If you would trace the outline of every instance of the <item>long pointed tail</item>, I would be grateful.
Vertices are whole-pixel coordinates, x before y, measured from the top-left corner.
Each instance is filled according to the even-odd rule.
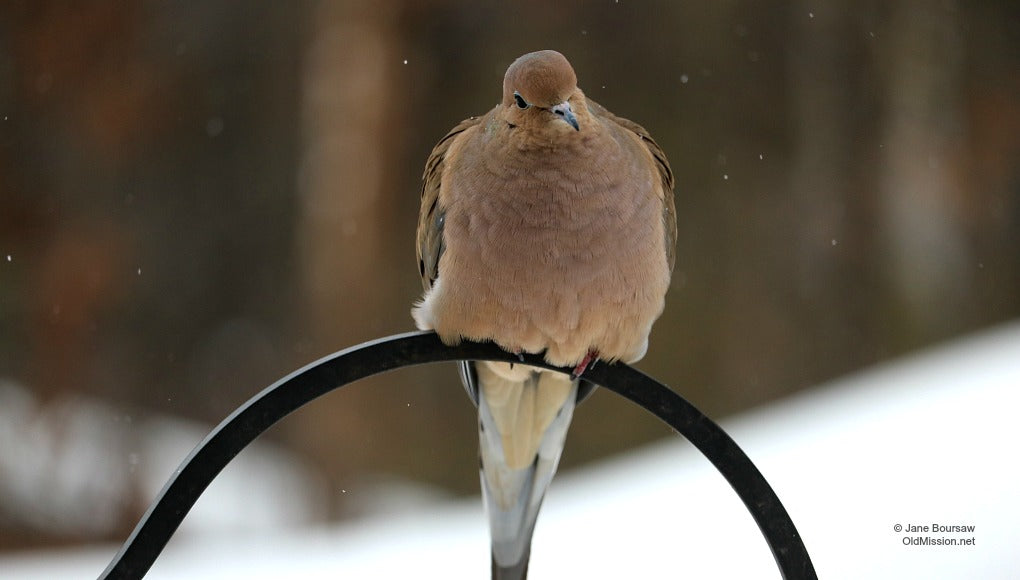
[[[523,580],[527,573],[531,539],[543,497],[556,471],[577,398],[578,381],[570,379],[565,375],[525,366],[502,363],[480,363],[476,366],[478,385],[480,448],[480,476],[485,505],[489,520],[492,543],[492,571],[494,580]]]
[[[492,580],[526,580],[530,556],[530,545],[520,561],[515,564],[508,566],[502,566],[497,563],[494,554],[492,558]]]

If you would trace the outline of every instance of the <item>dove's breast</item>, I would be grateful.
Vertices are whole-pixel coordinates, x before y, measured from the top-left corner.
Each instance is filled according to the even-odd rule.
[[[670,275],[665,252],[662,195],[651,159],[627,141],[602,133],[603,143],[582,143],[582,148],[486,154],[483,147],[460,152],[458,165],[447,168],[441,194],[446,208],[443,254],[439,264],[439,278],[415,313],[420,327],[433,328],[449,343],[459,339],[492,340],[506,349],[539,352],[545,350],[548,362],[566,366],[577,364],[591,348],[598,351],[602,359],[633,361],[644,355],[652,322],[661,314]]]

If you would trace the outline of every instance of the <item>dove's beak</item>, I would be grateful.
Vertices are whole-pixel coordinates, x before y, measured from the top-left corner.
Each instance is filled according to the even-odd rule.
[[[550,110],[569,124],[576,130],[579,130],[579,125],[568,101],[552,106]]]

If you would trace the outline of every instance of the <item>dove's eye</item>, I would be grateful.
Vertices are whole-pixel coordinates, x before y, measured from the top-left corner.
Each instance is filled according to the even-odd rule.
[[[526,101],[519,93],[515,92],[514,96],[517,106],[522,109],[527,109],[532,105]]]

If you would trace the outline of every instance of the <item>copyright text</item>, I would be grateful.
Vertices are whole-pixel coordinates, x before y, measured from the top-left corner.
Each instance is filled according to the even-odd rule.
[[[902,534],[901,543],[906,546],[976,546],[976,526],[971,524],[934,523],[920,523],[894,524],[893,531],[898,534]]]

